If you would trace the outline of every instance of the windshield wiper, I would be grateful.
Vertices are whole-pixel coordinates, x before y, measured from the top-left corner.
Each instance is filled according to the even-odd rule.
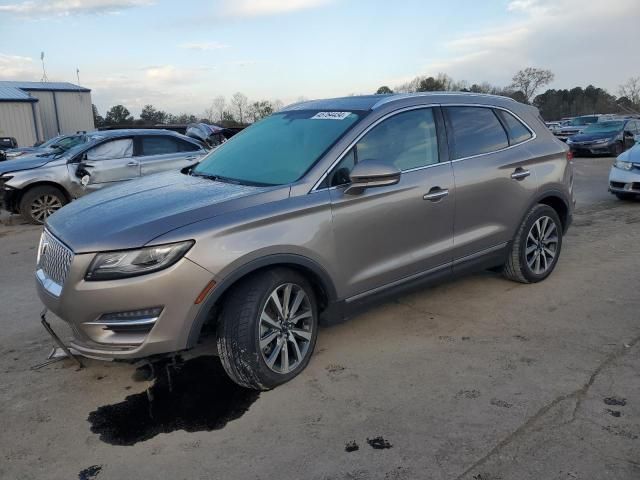
[[[225,183],[231,183],[238,184],[239,182],[233,179],[217,175],[206,174],[202,173],[196,173],[192,172],[190,176],[205,178],[214,181],[219,181]]]

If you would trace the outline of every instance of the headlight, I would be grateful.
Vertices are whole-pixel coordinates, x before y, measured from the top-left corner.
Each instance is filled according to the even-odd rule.
[[[610,139],[606,138],[604,139],[599,139],[594,141],[593,143],[596,144],[605,144],[610,142]]]
[[[18,151],[20,152],[5,152],[6,157],[8,158],[12,158],[17,157],[23,155],[24,152]]]
[[[568,137],[566,142],[567,144],[571,144],[574,142],[569,138]]]
[[[633,168],[633,164],[632,163],[619,160],[617,160],[614,162],[614,166],[617,168],[624,170],[630,170]]]
[[[143,275],[164,269],[174,264],[184,256],[194,243],[193,239],[185,242],[154,246],[133,250],[108,252],[96,254],[85,275],[85,280],[93,281],[118,279]]]

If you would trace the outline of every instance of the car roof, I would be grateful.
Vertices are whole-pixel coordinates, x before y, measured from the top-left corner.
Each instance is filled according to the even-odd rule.
[[[473,101],[473,103],[482,103],[483,100],[489,103],[498,105],[507,102],[517,103],[516,101],[508,97],[487,94],[483,94],[467,92],[439,92],[429,92],[373,95],[354,96],[317,100],[304,101],[290,105],[282,109],[282,111],[311,110],[346,110],[367,111],[374,110],[384,105],[388,105],[393,103],[411,99],[428,99],[429,102],[436,103],[451,103]]]
[[[180,137],[184,137],[184,136],[176,132],[170,130],[160,129],[120,129],[118,130],[101,130],[93,132],[88,132],[87,134],[92,136],[97,135],[101,136],[105,138],[110,137],[135,136],[144,135],[168,135]]]

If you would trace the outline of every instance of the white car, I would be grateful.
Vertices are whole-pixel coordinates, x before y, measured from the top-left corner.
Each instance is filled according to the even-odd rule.
[[[619,198],[625,200],[640,197],[640,145],[638,136],[636,136],[636,144],[630,149],[624,152],[617,157],[611,169],[609,177],[609,191],[614,194]]]

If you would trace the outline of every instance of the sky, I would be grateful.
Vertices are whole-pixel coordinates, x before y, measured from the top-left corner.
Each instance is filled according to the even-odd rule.
[[[102,115],[112,105],[123,104],[136,115],[146,103],[172,113],[203,113],[214,97],[241,91],[252,100],[279,99],[287,104],[301,98],[318,98],[372,93],[382,84],[393,88],[419,75],[435,75],[442,71],[455,79],[476,83],[484,81],[505,87],[515,72],[528,66],[550,69],[556,76],[550,88],[595,85],[617,95],[618,86],[631,77],[640,76],[640,0],[436,0],[181,0],[0,0],[0,80],[41,80],[40,51],[44,51],[48,80],[77,82],[76,69],[80,71],[80,84],[92,90],[92,98]]]

